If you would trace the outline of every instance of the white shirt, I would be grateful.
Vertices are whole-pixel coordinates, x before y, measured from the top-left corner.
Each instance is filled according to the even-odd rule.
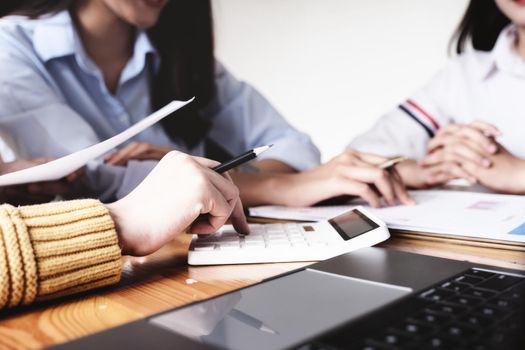
[[[150,72],[158,68],[160,58],[145,32],[139,31],[135,40],[133,55],[124,68],[115,95],[107,90],[101,71],[85,52],[68,11],[32,21],[19,15],[0,20],[0,135],[19,158],[59,157],[84,148],[119,133],[151,113],[150,92]],[[212,124],[208,137],[234,156],[252,148],[273,143],[273,148],[260,157],[280,160],[298,170],[306,170],[319,164],[320,154],[308,136],[294,129],[262,95],[249,85],[236,79],[222,65],[217,64],[215,80],[217,95],[203,113],[210,117]],[[104,200],[123,197],[139,184],[155,165],[155,161],[130,161],[126,167],[109,166],[96,161],[88,167],[87,176],[89,186],[95,195]],[[172,147],[194,155],[204,156],[204,142],[190,149],[183,143],[176,143],[168,137],[161,125],[157,124],[137,135],[133,140]]]
[[[453,60],[425,86],[395,109],[381,118],[370,130],[354,139],[348,147],[362,151],[388,156],[400,155],[413,159],[419,159],[425,156],[427,144],[439,128],[451,123],[468,123],[478,119],[495,125],[502,131],[502,136],[497,140],[513,154],[518,157],[525,158],[525,59],[518,55],[515,45],[517,35],[516,28],[511,25],[501,32],[492,52],[472,51],[464,53]]]

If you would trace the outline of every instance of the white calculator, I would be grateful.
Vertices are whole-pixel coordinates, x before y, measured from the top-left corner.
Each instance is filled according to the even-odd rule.
[[[205,237],[194,236],[190,245],[188,257],[188,264],[193,265],[240,264],[303,261],[317,261],[326,259],[364,247],[372,246],[388,239],[390,235],[385,223],[371,214],[361,207],[357,207],[349,211],[328,220],[311,223],[261,224],[250,224],[250,235],[241,235],[236,232],[231,225],[226,225],[216,233]]]

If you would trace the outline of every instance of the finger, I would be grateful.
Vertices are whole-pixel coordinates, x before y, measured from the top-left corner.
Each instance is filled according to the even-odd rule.
[[[210,181],[222,195],[227,201],[237,200],[239,197],[239,190],[233,183],[229,174],[227,173],[219,174],[210,169],[206,169],[208,178]]]
[[[453,176],[446,171],[444,171],[441,165],[438,166],[433,166],[431,170],[429,172],[427,168],[427,172],[428,171],[426,178],[425,176],[425,182],[428,186],[432,186],[441,185],[453,179]]]
[[[484,167],[489,168],[492,164],[491,160],[485,156],[485,154],[480,152],[476,145],[470,141],[465,139],[452,144],[450,144],[440,149],[434,151],[419,162],[423,166],[427,166],[436,165],[447,161],[461,164],[468,161],[476,163]]]
[[[75,181],[83,175],[85,171],[84,167],[81,168],[73,172],[65,177],[65,180],[70,183]]]
[[[368,153],[358,153],[358,156],[360,160],[369,164],[374,165],[378,165],[388,160],[388,158],[374,154]]]
[[[377,208],[381,207],[381,203],[380,198],[374,190],[368,185],[364,183],[354,182],[356,181],[352,181],[347,184],[348,192],[347,194],[352,195],[356,195],[360,197],[366,201],[371,207]]]
[[[462,137],[468,139],[476,144],[476,146],[480,148],[484,153],[492,154],[496,152],[497,148],[496,143],[493,136],[487,134],[481,130],[475,127],[468,125],[461,129],[457,134],[457,135]]]
[[[346,176],[350,179],[356,180],[367,183],[375,185],[379,192],[385,199],[388,205],[392,206],[395,205],[395,195],[391,177],[386,170],[378,168],[374,166],[370,166],[366,167],[352,167],[346,168]]]
[[[389,170],[393,180],[393,185],[395,196],[400,202],[401,203],[407,205],[412,205],[416,204],[415,200],[410,195],[407,190],[405,185],[400,175],[396,169]]]
[[[431,139],[427,145],[427,153],[430,153],[442,147],[448,143],[449,143],[451,139],[454,139],[454,134],[452,133],[442,133],[438,135],[437,135]]]
[[[136,148],[139,147],[139,143],[135,142],[130,143],[130,144],[125,146],[112,154],[106,159],[106,163],[112,165],[123,165],[128,156],[133,153]]]
[[[453,179],[454,178],[465,179],[472,183],[476,183],[477,179],[464,170],[459,164],[455,163],[446,163],[442,166],[446,166],[446,170],[445,171],[449,173]]]
[[[428,154],[422,159],[419,161],[419,165],[424,167],[428,167],[435,166],[443,162],[444,160],[444,153],[443,149],[437,149]]]
[[[195,156],[192,156],[193,159],[201,165],[207,168],[212,168],[220,164],[219,162],[207,158]]]
[[[475,120],[468,125],[470,125],[475,128],[476,128],[481,131],[487,136],[497,137],[502,135],[502,133],[497,126],[494,125],[490,123],[479,120]]]
[[[142,144],[137,142],[134,142],[117,154],[115,158],[113,159],[111,164],[114,165],[125,166],[129,160],[133,157],[133,155],[137,154],[137,150],[139,150]]]
[[[469,174],[458,164],[454,162],[444,162],[439,165],[435,167],[435,172],[430,175],[427,182],[432,185],[441,184],[454,179],[462,178],[474,183],[478,180]]]
[[[241,234],[246,234],[245,235],[250,233],[250,229],[245,215],[244,212],[241,200],[240,201],[240,197],[236,202],[233,210],[230,217],[230,220],[233,226],[236,231],[237,232]]]
[[[51,161],[55,160],[55,158],[47,157],[37,157],[39,158],[31,159],[31,162],[37,163],[34,165],[38,165],[47,163]]]
[[[452,152],[459,157],[463,159],[462,163],[466,161],[473,162],[488,169],[492,164],[491,160],[487,158],[484,154],[478,152],[473,145],[469,142],[465,142],[463,143],[450,146]]]
[[[464,171],[465,171],[471,176],[475,177],[479,183],[479,178],[475,176],[479,176],[485,169],[474,163],[470,162],[466,162],[465,164],[462,164],[462,167]]]
[[[431,139],[427,146],[427,152],[430,153],[438,148],[448,146],[448,145],[466,140],[470,141],[471,147],[478,150],[479,153],[489,155],[495,153],[497,150],[497,145],[494,139],[485,135],[479,130],[473,127],[467,125],[465,126],[456,126],[454,132],[443,133]]]
[[[197,220],[190,228],[191,232],[195,234],[210,234],[215,232],[224,225],[224,224],[231,215],[233,208],[231,204],[224,198],[219,190],[213,186],[210,186],[209,191],[209,198],[205,199],[200,212],[202,214],[207,214],[205,220]]]

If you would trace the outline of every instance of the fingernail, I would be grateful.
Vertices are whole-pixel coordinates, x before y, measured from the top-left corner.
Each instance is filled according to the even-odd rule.
[[[491,161],[487,159],[483,159],[482,162],[482,166],[487,167],[485,168],[489,168],[491,165]]]
[[[488,152],[490,152],[492,154],[496,152],[497,151],[497,147],[494,145],[489,145],[487,148]]]

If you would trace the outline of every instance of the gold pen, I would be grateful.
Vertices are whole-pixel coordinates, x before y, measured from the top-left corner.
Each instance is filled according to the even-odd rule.
[[[399,157],[391,158],[383,162],[378,165],[379,168],[387,170],[390,168],[403,161],[407,159],[406,158],[402,156],[397,156]]]

